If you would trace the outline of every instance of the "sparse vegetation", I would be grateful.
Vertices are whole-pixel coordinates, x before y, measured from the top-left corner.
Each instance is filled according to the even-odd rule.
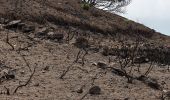
[[[72,99],[77,100],[96,99],[100,100],[121,99],[160,99],[164,99],[169,98],[169,72],[170,58],[169,37],[164,36],[145,26],[126,19],[117,15],[113,14],[95,8],[92,6],[98,6],[106,0],[85,0],[81,1],[75,0],[21,0],[8,1],[4,0],[0,3],[0,7],[5,8],[0,10],[0,91],[0,98],[5,99],[12,99],[16,97],[20,99],[57,99],[61,100]],[[109,11],[121,12],[123,7],[129,4],[131,0],[107,0],[109,5],[103,5]]]
[[[83,8],[86,10],[87,10],[92,6],[94,6],[102,8],[104,10],[106,10],[112,12],[117,12],[121,13],[125,12],[121,9],[124,7],[130,4],[131,0],[82,0],[83,2],[83,6],[84,4]]]
[[[83,2],[82,7],[84,10],[89,10],[91,6],[90,5],[89,3],[84,3]]]

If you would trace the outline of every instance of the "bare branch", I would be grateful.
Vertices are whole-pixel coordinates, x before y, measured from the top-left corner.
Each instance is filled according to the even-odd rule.
[[[32,72],[31,68],[25,57],[19,52],[17,52],[21,57],[24,61],[27,67],[29,68],[30,72]]]
[[[6,94],[9,95],[10,95],[10,92],[9,87],[8,89],[5,85],[4,87],[6,90]]]
[[[67,73],[70,69],[75,63],[74,61],[70,66],[69,65],[65,71],[64,70],[60,77],[60,79],[64,79],[63,78]]]
[[[23,87],[28,85],[32,78],[35,72],[35,70],[37,66],[37,63],[36,66],[35,66],[33,71],[29,78],[25,83],[26,84],[22,84],[16,87],[13,93],[14,95],[16,93],[19,88]]]
[[[11,45],[12,50],[14,50],[14,46],[9,42],[9,33],[7,31],[6,38],[6,42],[10,47]]]

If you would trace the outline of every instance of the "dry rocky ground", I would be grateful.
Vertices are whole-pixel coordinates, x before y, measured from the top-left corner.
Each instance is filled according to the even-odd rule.
[[[73,64],[79,50],[74,44],[76,39],[78,35],[74,36],[74,38],[69,41],[69,44],[66,40],[67,35],[64,35],[64,39],[59,41],[53,40],[49,38],[35,37],[42,30],[42,26],[38,26],[40,27],[36,27],[35,31],[28,33],[24,33],[18,30],[14,31],[8,29],[2,28],[0,35],[0,43],[1,77],[0,90],[1,88],[1,94],[0,96],[1,100],[65,100],[80,100],[85,94],[84,100],[142,100],[159,100],[163,92],[162,90],[157,90],[150,87],[140,81],[136,80],[131,84],[127,83],[127,79],[125,77],[119,76],[113,73],[112,69],[103,69],[96,66],[96,63],[103,62],[109,66],[115,68],[119,68],[119,63],[114,61],[114,57],[111,58],[111,63],[109,63],[109,57],[102,55],[102,48],[99,46],[115,45],[116,41],[101,35],[91,35],[89,39],[90,43],[91,49],[85,57],[85,63],[82,67],[82,62],[79,58],[78,62]],[[168,91],[170,86],[170,80],[169,73],[166,67],[160,67],[155,65],[149,76],[157,80],[159,84],[160,84],[164,91]],[[85,95],[89,90],[93,86],[99,86],[101,90],[101,93],[96,95],[89,94]],[[35,72],[33,76],[27,85],[19,88],[14,94],[15,88],[27,82],[33,72],[35,67]],[[71,66],[69,70],[63,78],[64,79],[59,79],[63,73],[69,66]],[[146,71],[147,64],[144,64],[142,68],[142,72]],[[7,33],[9,38],[9,44],[7,41]],[[9,45],[14,45],[14,50],[11,48],[13,47]],[[96,37],[98,38],[96,41]]]
[[[154,44],[163,44],[167,46],[169,45],[169,37],[156,32],[153,30],[140,24],[129,21],[127,22],[125,18],[93,8],[89,11],[85,11],[81,9],[80,2],[76,2],[79,0],[48,0],[46,12],[48,12],[46,16],[47,19],[44,25],[37,22],[43,12],[41,14],[37,14],[38,10],[43,11],[39,2],[39,0],[29,0],[28,5],[30,8],[24,7],[23,13],[28,13],[29,16],[21,15],[12,16],[7,14],[6,8],[11,7],[10,3],[6,2],[9,0],[0,0],[0,16],[2,16],[0,22],[0,100],[83,100],[156,100],[161,100],[162,95],[167,97],[170,90],[170,75],[168,70],[168,66],[161,66],[154,64],[153,70],[149,73],[149,77],[160,85],[161,89],[156,89],[141,81],[136,79],[131,83],[127,83],[127,78],[116,73],[114,69],[120,69],[119,63],[115,60],[115,56],[104,56],[102,53],[104,47],[116,47],[119,43],[117,39],[124,36],[130,43],[138,36],[149,42],[154,42]],[[85,60],[79,59],[75,62],[77,55],[80,50],[75,44],[78,37],[83,37],[88,40],[88,54],[83,58]],[[144,73],[147,69],[149,64],[147,63],[141,65],[141,73]],[[101,61],[104,67],[98,66]],[[81,58],[86,50],[82,50]],[[134,75],[137,69],[138,68],[134,68]],[[140,32],[136,36],[135,32]],[[109,32],[112,34],[104,34]],[[15,18],[10,19],[11,16]],[[87,44],[83,42],[84,46]],[[82,63],[84,60],[84,66]]]

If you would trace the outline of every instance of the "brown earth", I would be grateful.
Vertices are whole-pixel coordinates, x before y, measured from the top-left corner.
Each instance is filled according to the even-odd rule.
[[[0,91],[0,100],[79,100],[94,84],[101,88],[101,95],[93,95],[87,94],[83,100],[160,100],[163,91],[159,90],[153,89],[140,81],[136,80],[131,84],[127,82],[127,78],[119,76],[115,74],[109,69],[104,70],[97,67],[94,63],[103,62],[114,68],[119,68],[119,63],[115,61],[113,56],[110,64],[109,62],[109,57],[102,55],[102,47],[108,46],[113,47],[118,44],[118,37],[124,37],[131,41],[135,40],[138,35],[140,37],[148,42],[154,42],[154,44],[167,45],[169,44],[169,37],[156,32],[153,30],[141,24],[129,20],[115,14],[111,14],[95,8],[92,8],[88,11],[82,9],[79,0],[48,0],[45,8],[41,8],[42,5],[39,0],[28,0],[26,4],[23,5],[21,13],[17,13],[21,10],[20,8],[16,14],[15,12],[10,10],[12,6],[8,1],[10,0],[0,0],[0,13],[1,17],[11,19],[9,20],[22,19],[22,22],[36,27],[35,30],[29,33],[24,33],[19,30],[14,31],[0,27],[0,70],[1,74]],[[169,91],[170,89],[170,76],[166,67],[160,67],[155,65],[149,76],[157,80],[163,89]],[[85,57],[85,64],[83,67],[81,59],[76,63],[72,64],[76,58],[79,49],[74,45],[76,38],[82,36],[89,39],[91,49]],[[36,37],[37,32],[41,30],[44,27],[53,27],[55,33],[60,33],[64,34],[64,39],[60,41],[51,40],[46,38],[42,39]],[[15,78],[11,79],[3,78],[4,70],[13,70],[15,73]],[[16,93],[12,94],[18,85],[26,83],[34,69],[35,67],[35,72],[32,78],[28,84],[18,89]],[[62,73],[71,65],[72,65],[66,75],[61,80],[60,77]],[[66,39],[69,32],[71,34],[76,33],[76,35],[68,42]],[[142,64],[142,74],[146,69],[148,64]],[[9,43],[6,43],[7,33],[9,33]],[[82,87],[82,93],[76,93]],[[15,46],[13,51],[9,44]],[[10,93],[8,96],[7,92],[8,88]],[[0,26],[3,26],[7,24],[0,24]],[[45,18],[45,21],[41,20]],[[71,33],[70,31],[75,31]],[[28,68],[30,67],[32,71]]]

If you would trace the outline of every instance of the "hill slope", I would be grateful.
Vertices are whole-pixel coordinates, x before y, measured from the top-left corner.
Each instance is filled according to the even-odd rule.
[[[35,0],[29,1],[31,0],[25,0],[25,2],[18,3],[17,5],[13,5],[15,1],[1,0],[1,8],[0,15],[7,15],[8,18],[9,17],[13,17],[17,19],[23,19],[30,20],[34,22],[42,22],[43,18],[44,18],[49,22],[51,22],[57,25],[70,26],[84,30],[88,30],[97,33],[101,33],[106,35],[109,34],[115,36],[120,34],[125,35],[130,35],[130,37],[141,36],[148,38],[160,37],[164,37],[163,36],[153,30],[143,25],[132,21],[117,15],[105,12],[101,10],[94,8],[92,8],[88,11],[81,9],[81,5],[79,0],[49,0],[45,2],[43,2],[40,0]],[[139,33],[139,35],[135,34]]]
[[[168,45],[169,37],[163,35],[143,25],[134,22],[114,14],[109,13],[95,8],[92,8],[88,11],[82,9],[79,0],[49,0],[46,4],[41,3],[40,0],[24,0],[28,3],[24,3],[22,8],[19,6],[17,10],[9,11],[9,8],[16,8],[7,0],[0,0],[0,11],[1,19],[6,20],[0,23],[0,96],[1,100],[76,100],[100,100],[160,100],[163,91],[161,90],[154,89],[139,80],[135,80],[132,84],[128,83],[126,78],[114,72],[114,68],[120,69],[119,62],[115,61],[115,56],[105,56],[102,54],[105,47],[116,47],[119,43],[118,39],[124,37],[130,42],[139,38],[141,38],[146,42],[151,42],[157,45]],[[166,66],[160,67],[155,64],[154,69],[150,72],[149,77],[152,77],[154,82],[155,79],[160,84],[164,91],[170,90],[169,73]],[[85,37],[88,41],[88,47],[85,42],[83,42],[88,48],[88,52],[83,61],[82,58],[84,53],[86,54],[85,49],[80,55],[80,59],[76,62],[75,62],[78,53],[81,49],[75,45],[76,41],[79,37]],[[99,86],[101,90],[100,94],[95,95],[87,93],[92,86]],[[141,65],[141,73],[145,72],[149,64],[147,63]],[[103,67],[95,66],[101,62],[107,65]],[[41,6],[45,4],[45,7]],[[133,69],[137,71],[137,68]],[[62,74],[66,72],[66,75]]]

